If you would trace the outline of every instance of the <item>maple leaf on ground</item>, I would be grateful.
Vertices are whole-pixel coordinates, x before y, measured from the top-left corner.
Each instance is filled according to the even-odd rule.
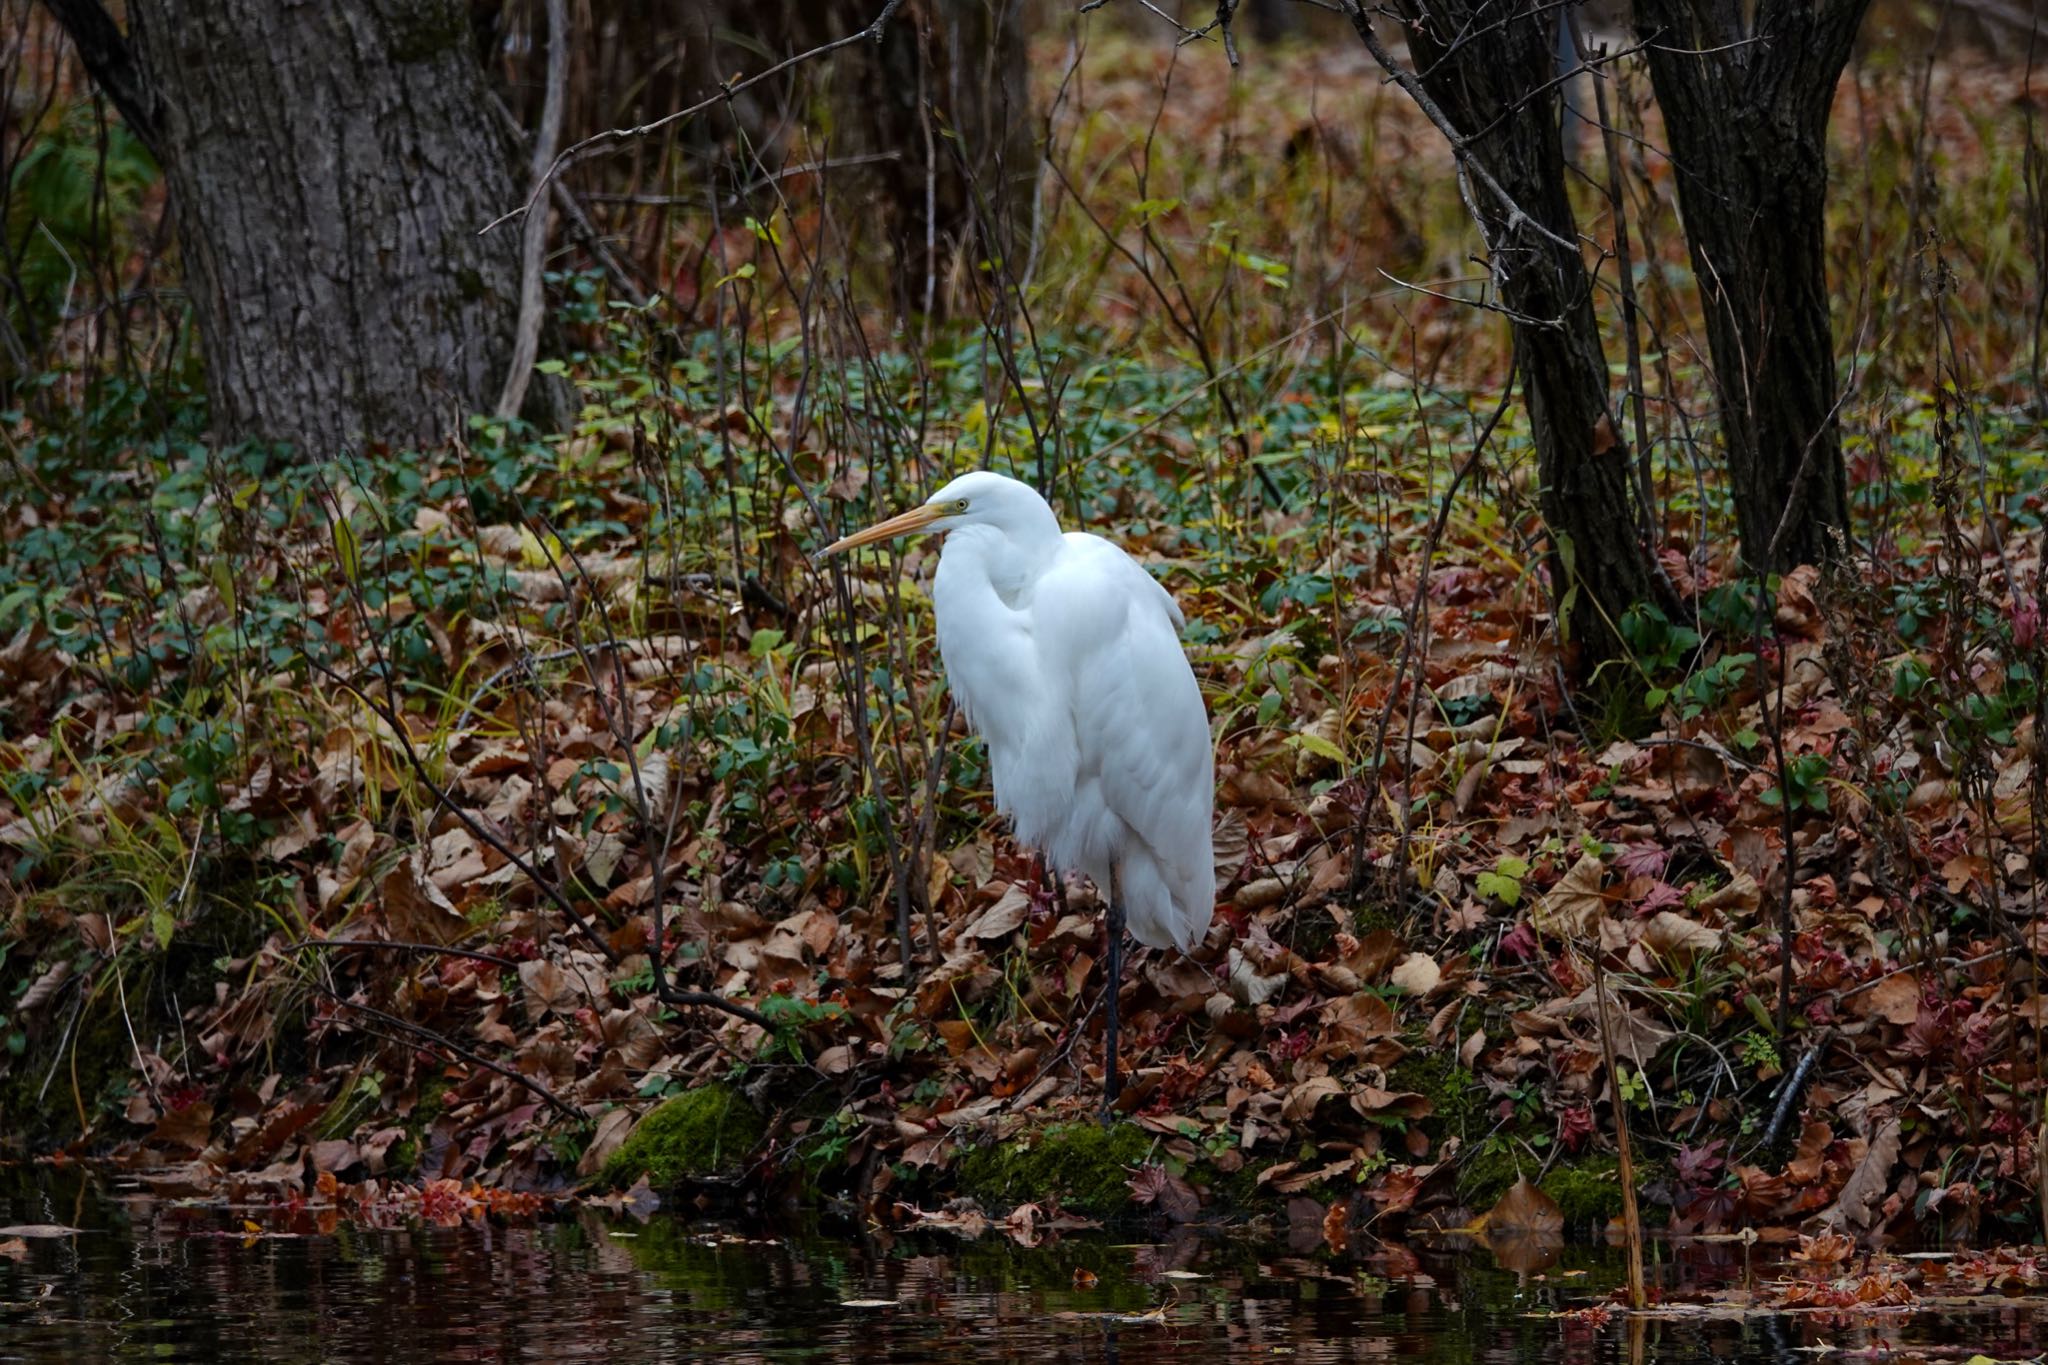
[[[1154,1164],[1141,1167],[1128,1183],[1135,1202],[1155,1207],[1173,1222],[1184,1223],[1192,1220],[1200,1212],[1200,1197],[1185,1180],[1171,1174],[1161,1165]]]
[[[1496,957],[1509,961],[1526,962],[1537,956],[1539,947],[1535,931],[1528,921],[1523,920],[1501,938],[1496,948]]]
[[[1589,1106],[1578,1106],[1564,1109],[1559,1115],[1559,1140],[1569,1151],[1576,1153],[1597,1131],[1592,1112]]]
[[[1716,1181],[1726,1165],[1724,1153],[1727,1139],[1714,1139],[1699,1146],[1681,1145],[1674,1162],[1674,1169],[1680,1180],[1689,1186],[1708,1186]]]
[[[1621,845],[1614,857],[1614,867],[1626,878],[1648,877],[1661,882],[1670,857],[1669,850],[1651,843]]]
[[[1686,893],[1678,887],[1662,880],[1655,880],[1633,908],[1638,917],[1647,917],[1662,911],[1675,910],[1685,905]]]
[[[1791,1260],[1817,1265],[1833,1265],[1847,1260],[1854,1253],[1854,1242],[1848,1237],[1834,1233],[1824,1233],[1818,1236],[1801,1236],[1799,1246],[1788,1254]]]

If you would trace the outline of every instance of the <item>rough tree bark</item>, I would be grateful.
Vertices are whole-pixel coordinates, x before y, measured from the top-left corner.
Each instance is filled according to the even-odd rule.
[[[1680,207],[1703,303],[1744,561],[1755,572],[1777,571],[1830,557],[1850,523],[1847,482],[1836,419],[1837,390],[1823,245],[1826,188],[1825,132],[1832,97],[1869,0],[1638,0],[1636,13],[1675,165]]]
[[[488,410],[505,378],[519,306],[518,232],[477,236],[477,229],[520,199],[509,143],[493,117],[469,40],[468,8],[456,0],[129,0],[125,38],[95,0],[47,0],[96,79],[159,158],[171,189],[184,277],[204,353],[213,424],[222,438],[289,442],[304,458],[323,458],[370,443],[425,445],[444,439],[470,411]],[[551,420],[563,398],[558,385],[536,385],[527,414]]]
[[[1581,676],[1622,650],[1615,626],[1630,608],[1644,602],[1670,608],[1670,594],[1641,532],[1648,521],[1631,474],[1629,453],[1611,409],[1606,362],[1595,312],[1592,281],[1576,245],[1578,235],[1566,193],[1555,66],[1557,7],[1545,0],[1508,0],[1505,11],[1492,0],[1399,0],[1420,85],[1455,130],[1475,173],[1467,178],[1468,198],[1486,238],[1502,304],[1510,311],[1528,401],[1540,478],[1539,506],[1551,533],[1550,567]],[[1485,182],[1488,175],[1513,206]]]

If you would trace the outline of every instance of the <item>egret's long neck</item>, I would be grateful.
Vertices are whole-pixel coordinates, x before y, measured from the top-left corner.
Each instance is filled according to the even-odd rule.
[[[963,526],[948,533],[942,559],[985,579],[1004,605],[1014,609],[1028,604],[1031,586],[1063,546],[1061,531],[1049,508],[1042,508],[1042,519],[1034,516],[1022,524],[999,527],[985,524]]]

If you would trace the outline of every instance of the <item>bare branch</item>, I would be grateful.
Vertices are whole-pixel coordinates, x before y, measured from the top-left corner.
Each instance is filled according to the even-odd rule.
[[[513,352],[495,414],[501,421],[516,417],[523,406],[538,354],[545,302],[543,269],[547,243],[547,213],[529,213],[523,228],[521,262],[521,299]],[[542,115],[532,154],[535,185],[531,202],[537,202],[546,189],[549,172],[560,139],[567,85],[569,37],[566,0],[546,0],[549,41]]]
[[[878,42],[902,0],[887,0],[873,21],[863,29],[792,56],[745,79],[722,84],[718,94],[643,125],[608,130],[579,141],[558,155],[536,182],[525,203],[485,225],[479,232],[484,235],[506,222],[530,212],[550,183],[570,166],[589,157],[681,122],[721,103],[729,102],[734,95],[793,67],[864,40]]]

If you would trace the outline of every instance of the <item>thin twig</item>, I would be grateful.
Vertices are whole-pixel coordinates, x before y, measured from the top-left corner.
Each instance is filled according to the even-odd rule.
[[[564,1115],[578,1119],[583,1117],[582,1111],[566,1102],[534,1078],[475,1053],[437,1032],[372,1006],[348,999],[316,981],[310,983],[313,989],[342,1007],[362,1013],[453,1054],[460,1059],[498,1074],[526,1088]]]
[[[509,958],[474,950],[446,946],[394,940],[359,940],[307,939],[286,946],[278,951],[287,954],[310,950],[390,950],[459,957],[489,963],[507,969],[516,969],[521,963]]]
[[[740,81],[720,84],[719,94],[640,126],[607,130],[577,142],[558,155],[538,178],[525,203],[480,228],[479,235],[487,234],[502,224],[530,212],[550,183],[570,166],[590,156],[663,129],[731,100],[735,95],[790,68],[864,40],[879,42],[889,21],[903,0],[886,0],[876,18],[866,28],[792,56]]]

